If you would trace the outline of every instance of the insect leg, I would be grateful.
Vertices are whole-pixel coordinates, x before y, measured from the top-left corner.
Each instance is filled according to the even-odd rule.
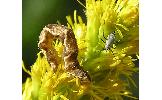
[[[106,39],[107,41],[107,39],[104,34],[103,32],[103,36],[105,40]]]
[[[105,42],[105,41],[101,39],[104,44]]]
[[[115,56],[111,48],[109,49],[114,57],[115,59]]]

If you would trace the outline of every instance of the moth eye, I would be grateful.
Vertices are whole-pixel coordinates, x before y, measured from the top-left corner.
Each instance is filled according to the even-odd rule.
[[[41,51],[40,56],[42,59],[44,56],[44,55]]]

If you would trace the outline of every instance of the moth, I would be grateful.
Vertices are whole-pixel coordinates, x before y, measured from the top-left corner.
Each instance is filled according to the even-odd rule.
[[[80,65],[77,59],[78,53],[78,47],[75,36],[72,30],[63,25],[53,24],[48,24],[48,25],[44,27],[40,34],[39,39],[38,47],[41,49],[46,56],[49,63],[54,70],[57,70],[58,65],[58,61],[57,60],[58,56],[56,51],[54,47],[53,46],[53,41],[57,40],[61,41],[61,42],[64,47],[63,56],[64,64],[64,68],[69,74],[79,78],[81,80],[81,84],[85,84],[90,83],[91,80],[89,75],[88,72],[84,71]]]

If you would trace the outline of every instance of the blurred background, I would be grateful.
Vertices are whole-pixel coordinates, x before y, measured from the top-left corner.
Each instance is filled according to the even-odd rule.
[[[41,50],[38,49],[38,38],[41,31],[45,25],[55,23],[58,21],[62,24],[66,25],[67,21],[66,22],[66,17],[67,15],[71,15],[73,18],[73,14],[74,10],[77,10],[77,14],[82,16],[82,17],[85,23],[85,15],[83,10],[84,8],[76,1],[78,0],[23,0],[22,3],[23,3],[22,6],[22,58],[24,62],[26,68],[30,70],[30,66],[34,63],[37,57],[37,53]],[[26,78],[29,75],[22,71],[23,76],[22,77],[22,82],[25,82]]]
[[[30,70],[30,66],[33,65],[37,57],[37,53],[41,50],[38,49],[38,41],[39,35],[44,26],[48,24],[52,24],[57,23],[58,20],[61,24],[66,25],[67,21],[66,22],[66,17],[67,15],[71,15],[72,18],[74,10],[77,10],[77,15],[81,15],[84,22],[86,22],[86,17],[84,13],[84,9],[86,9],[78,3],[77,0],[23,0],[22,3],[23,3],[22,6],[22,58],[24,62],[25,66],[28,70]],[[139,83],[139,74],[137,73],[133,75],[134,80],[137,85],[137,88],[134,88],[131,84],[130,86],[133,92],[134,96],[138,97],[139,95]],[[30,75],[27,74],[22,70],[22,82],[25,82],[26,78]],[[137,61],[135,62],[136,66],[139,66],[139,61]],[[85,0],[81,1],[85,4],[83,1]]]

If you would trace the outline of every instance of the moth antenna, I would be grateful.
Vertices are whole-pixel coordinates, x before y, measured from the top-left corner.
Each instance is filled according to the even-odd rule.
[[[86,7],[85,6],[81,1],[77,0],[80,5],[82,5],[85,9]]]

